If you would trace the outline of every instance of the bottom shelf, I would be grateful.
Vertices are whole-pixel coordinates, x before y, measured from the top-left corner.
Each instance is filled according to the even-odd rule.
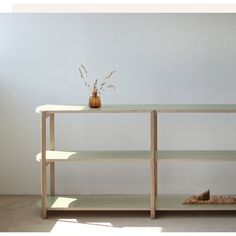
[[[177,194],[167,195],[162,194],[164,195],[159,195],[157,201],[157,211],[210,211],[225,210],[223,211],[232,210],[236,210],[236,204],[183,204],[184,200],[191,196],[189,195],[181,195]]]
[[[64,196],[47,196],[47,210],[54,210],[52,211],[61,210],[68,210],[97,211],[146,211],[150,210],[150,199],[149,195],[92,195],[70,196]],[[202,210],[206,211],[219,210],[236,210],[236,204],[232,205],[228,204],[220,205],[194,204],[182,204],[186,198],[191,195],[159,195],[157,201],[157,211],[197,211]],[[41,200],[38,203],[39,208],[41,205]]]
[[[111,210],[118,211],[122,211],[126,210],[129,211],[138,210],[136,211],[149,210],[150,208],[149,199],[149,195],[82,195],[76,196],[47,196],[47,210],[72,210],[97,211],[95,210],[102,211],[107,211]],[[41,205],[40,200],[38,205]]]

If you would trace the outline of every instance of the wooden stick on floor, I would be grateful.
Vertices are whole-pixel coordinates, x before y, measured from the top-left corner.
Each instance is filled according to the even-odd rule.
[[[50,150],[55,150],[55,117],[54,113],[50,113]],[[55,194],[55,162],[50,162],[50,194],[54,196]]]

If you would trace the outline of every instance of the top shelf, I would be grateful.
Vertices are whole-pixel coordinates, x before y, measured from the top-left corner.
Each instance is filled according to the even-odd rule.
[[[169,104],[165,105],[161,104],[152,104],[130,105],[104,105],[100,108],[90,108],[84,105],[77,106],[73,105],[43,105],[36,108],[37,113],[43,112],[64,113],[143,113],[147,112],[156,111],[159,113],[236,113],[236,104]]]

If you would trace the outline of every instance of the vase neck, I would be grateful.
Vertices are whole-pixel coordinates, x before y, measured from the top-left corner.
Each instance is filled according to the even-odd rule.
[[[97,91],[93,91],[92,94],[94,97],[97,97]]]

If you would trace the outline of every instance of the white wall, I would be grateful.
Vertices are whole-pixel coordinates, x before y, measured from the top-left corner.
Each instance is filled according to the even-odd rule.
[[[40,190],[40,178],[39,165],[35,160],[35,154],[40,150],[39,115],[35,113],[35,107],[44,104],[86,104],[89,94],[79,77],[78,65],[85,64],[91,79],[101,78],[111,71],[117,70],[112,82],[117,86],[117,91],[104,93],[102,100],[103,104],[188,103],[236,103],[236,68],[235,64],[236,52],[235,44],[236,40],[236,15],[232,14],[37,14],[0,14],[0,21],[0,183],[0,194],[38,194]],[[149,115],[111,114],[107,115],[58,115],[56,122],[56,148],[83,149],[149,149]],[[61,193],[141,193],[149,191],[149,163],[81,163],[80,165],[72,164],[57,164],[57,191]],[[234,114],[162,114],[159,118],[159,149],[236,149],[236,118]],[[236,164],[219,162],[171,162],[159,163],[160,193],[193,193],[210,189],[215,193],[235,193]]]

